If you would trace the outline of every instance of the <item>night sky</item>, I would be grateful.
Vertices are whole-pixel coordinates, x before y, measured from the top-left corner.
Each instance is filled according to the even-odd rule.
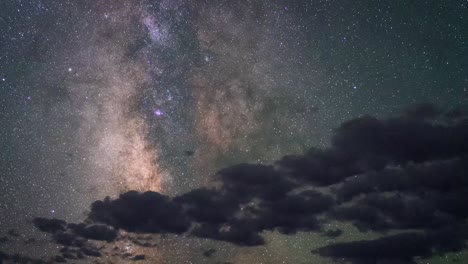
[[[351,263],[355,264],[468,263],[468,1],[406,1],[246,0],[236,1],[142,0],[122,1],[100,0],[1,0],[0,5],[0,263],[274,263]]]

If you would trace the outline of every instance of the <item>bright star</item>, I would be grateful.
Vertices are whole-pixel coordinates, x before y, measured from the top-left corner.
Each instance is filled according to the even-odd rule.
[[[154,115],[158,116],[162,116],[164,114],[161,110],[157,109],[153,111]]]

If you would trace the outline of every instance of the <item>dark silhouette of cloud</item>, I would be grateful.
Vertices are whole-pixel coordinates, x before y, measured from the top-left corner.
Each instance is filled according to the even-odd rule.
[[[187,215],[192,219],[198,222],[210,223],[214,224],[219,223],[223,223],[229,220],[238,209],[239,211],[239,202],[234,195],[222,193],[219,191],[212,189],[201,188],[189,192],[175,198],[174,201],[184,206],[186,216]]]
[[[253,198],[257,198],[265,200],[275,201],[284,197],[294,186],[292,182],[291,182],[272,166],[268,166],[256,164],[240,164],[229,167],[218,172],[218,174],[223,184],[223,188],[229,193],[235,195],[237,199],[241,199],[247,201]]]
[[[397,191],[426,190],[433,190],[439,192],[444,192],[456,190],[465,185],[467,180],[465,174],[468,167],[468,159],[464,157],[440,161],[438,160],[416,164],[412,163],[395,167],[391,167],[378,171],[371,171],[364,174],[357,175],[344,181],[342,186],[339,187],[337,192],[340,199],[347,201],[358,195],[369,193],[376,191],[382,192]]]
[[[80,251],[82,250],[78,249],[67,247],[62,247],[64,248],[60,249],[60,252],[65,259],[69,259],[73,260],[80,259],[84,259],[85,257],[85,255]]]
[[[355,157],[355,159],[365,159],[373,156],[384,158],[388,162],[403,164],[410,162],[420,162],[445,159],[458,158],[468,153],[468,121],[464,120],[453,124],[445,125],[440,123],[421,120],[415,120],[402,117],[380,120],[376,118],[368,116],[364,116],[344,123],[337,130],[335,135],[332,140],[333,144],[339,151]]]
[[[93,221],[107,224],[116,228],[120,228],[131,232],[144,233],[174,233],[179,234],[187,231],[189,227],[189,223],[182,211],[181,206],[173,201],[170,197],[154,192],[149,192],[139,193],[135,191],[131,191],[120,195],[118,199],[113,200],[109,199],[94,202],[91,206],[91,211],[88,218]]]
[[[250,226],[248,221],[233,221],[223,224],[212,225],[206,224],[199,224],[195,226],[191,234],[198,237],[218,240],[230,242],[237,245],[244,246],[252,246],[263,245],[265,241],[258,233],[258,227]]]
[[[445,229],[423,233],[412,232],[393,235],[371,240],[337,243],[314,250],[313,252],[325,256],[336,258],[345,258],[350,260],[356,264],[376,264],[385,262],[386,263],[415,263],[414,256],[425,258],[431,257],[435,252],[442,253],[460,251],[465,247],[466,232],[460,232],[460,229],[455,229]]]
[[[135,256],[131,258],[131,260],[136,261],[145,260],[146,258],[146,256],[144,255],[135,255]]]
[[[424,103],[420,104],[414,105],[407,109],[406,108],[405,114],[407,118],[419,120],[424,120],[428,119],[431,120],[437,117],[437,116],[441,114],[441,111],[434,106],[433,104],[427,103]]]
[[[216,249],[209,249],[203,252],[203,256],[208,257],[210,257],[216,253]]]
[[[65,221],[57,219],[50,219],[38,217],[33,219],[33,223],[37,229],[38,228],[41,231],[48,233],[55,233],[61,231],[65,231],[67,223]]]
[[[32,258],[23,255],[17,254],[9,254],[2,251],[0,251],[0,263],[5,263],[3,262],[12,263],[25,263],[38,264],[42,264],[51,263],[49,262],[44,260]]]
[[[82,223],[76,224],[72,223],[68,224],[65,221],[57,219],[34,218],[33,223],[38,229],[44,232],[52,234],[53,241],[58,244],[64,246],[61,258],[68,259],[81,259],[87,256],[98,257],[102,256],[100,249],[93,245],[87,240],[94,240],[111,242],[117,239],[118,235],[118,231],[115,228],[101,224],[86,224]]]
[[[344,232],[340,229],[329,229],[331,230],[327,230],[322,233],[322,237],[323,236],[331,238],[336,238],[342,235],[343,233]]]
[[[342,234],[341,230],[323,230],[323,223],[330,221],[352,222],[361,232],[374,231],[381,232],[384,236],[380,239],[333,244],[316,250],[314,253],[335,258],[343,258],[359,263],[413,263],[416,256],[423,257],[464,249],[466,237],[463,232],[468,216],[468,159],[468,120],[460,117],[463,113],[459,111],[457,115],[448,115],[432,105],[424,104],[409,109],[400,116],[386,119],[363,116],[344,123],[335,131],[331,147],[324,149],[312,149],[303,155],[286,156],[272,165],[241,164],[225,168],[217,173],[217,187],[196,189],[173,198],[154,192],[127,192],[114,199],[107,198],[93,203],[85,224],[68,224],[61,220],[37,218],[33,222],[39,230],[53,234],[56,243],[66,246],[79,248],[83,255],[92,255],[99,250],[89,246],[87,240],[113,241],[118,238],[118,229],[141,234],[164,233],[180,234],[185,233],[198,237],[224,241],[243,246],[253,246],[265,244],[262,232],[275,230],[285,234],[293,234],[299,231],[315,231],[332,238]],[[406,232],[398,235],[386,235],[393,231]]]
[[[106,241],[109,242],[113,241],[117,238],[118,234],[116,230],[115,229],[105,225],[99,224],[86,225],[84,224],[69,224],[68,227],[71,230],[77,235],[87,239],[100,240]]]
[[[59,263],[65,263],[67,262],[66,258],[65,258],[62,256],[58,255],[54,257],[53,260],[54,262]]]

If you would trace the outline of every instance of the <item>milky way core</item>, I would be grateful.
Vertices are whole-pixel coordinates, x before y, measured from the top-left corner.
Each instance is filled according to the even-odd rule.
[[[109,21],[101,25],[93,25],[96,31],[88,33],[82,32],[90,38],[82,36],[77,41],[77,49],[74,57],[68,59],[72,62],[73,66],[69,68],[66,86],[70,93],[72,111],[79,113],[78,130],[79,140],[82,147],[84,163],[89,167],[90,182],[94,182],[105,194],[114,194],[129,190],[144,190],[162,191],[163,185],[168,183],[168,173],[159,166],[159,155],[157,146],[150,146],[147,141],[148,127],[145,121],[145,116],[135,111],[138,97],[144,87],[150,83],[149,71],[139,59],[131,60],[126,53],[126,49],[132,42],[136,30],[131,27],[134,20],[139,18],[139,12],[136,6],[121,4],[114,11],[110,10],[95,15],[105,16]],[[149,23],[147,19],[143,19],[144,23]]]
[[[57,60],[63,68],[61,73],[70,101],[69,111],[76,114],[79,153],[89,185],[98,191],[97,195],[113,195],[126,190],[151,190],[171,193],[184,191],[206,182],[213,173],[228,162],[272,160],[280,155],[279,146],[295,137],[302,137],[302,132],[311,122],[303,122],[304,114],[281,110],[282,101],[295,101],[294,106],[303,109],[307,104],[301,101],[293,88],[283,88],[291,83],[288,76],[273,73],[281,67],[296,67],[294,47],[285,47],[280,40],[285,37],[272,29],[284,27],[291,18],[284,14],[280,18],[274,9],[264,9],[262,3],[245,2],[242,8],[204,4],[198,5],[175,1],[163,1],[153,4],[141,2],[115,4],[111,8],[98,4],[91,4],[92,15],[99,18],[99,23],[91,24],[87,21],[78,21],[76,35],[71,35],[68,43],[76,48],[71,55],[65,48]],[[271,137],[262,137],[264,130],[272,130]],[[187,151],[195,152],[191,159],[183,155]],[[307,78],[313,79],[315,75],[310,73]],[[294,152],[299,149],[291,143]],[[237,159],[229,158],[234,153]]]

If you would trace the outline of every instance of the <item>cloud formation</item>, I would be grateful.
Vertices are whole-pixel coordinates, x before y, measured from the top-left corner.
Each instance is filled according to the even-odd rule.
[[[61,251],[62,255],[56,257],[54,261],[58,262],[62,262],[62,259],[82,259],[87,256],[94,257],[98,257],[102,256],[100,248],[89,242],[88,240],[104,241],[109,242],[115,241],[118,236],[118,231],[113,227],[97,223],[81,223],[77,224],[71,223],[67,223],[62,220],[56,219],[38,218],[33,219],[33,225],[41,231],[52,234],[52,237],[55,243],[63,246]]]
[[[419,256],[425,258],[432,256],[436,252],[440,253],[461,251],[465,247],[466,231],[461,232],[459,228],[455,229],[451,228],[425,232],[421,233],[417,232],[411,232],[392,235],[372,240],[337,243],[314,250],[313,253],[317,253],[324,256],[328,256],[336,258],[345,258],[351,260],[353,264],[401,263],[415,264],[414,256]]]
[[[225,241],[242,246],[263,245],[265,241],[261,233],[268,230],[291,235],[299,231],[315,231],[332,238],[342,235],[342,230],[325,230],[323,224],[330,221],[352,222],[361,232],[372,231],[381,232],[384,236],[378,239],[334,244],[314,250],[313,253],[332,258],[344,258],[357,263],[413,263],[415,257],[429,257],[435,254],[462,250],[468,237],[465,231],[468,214],[468,180],[467,176],[468,152],[468,120],[460,110],[455,114],[445,113],[431,105],[423,104],[411,108],[400,116],[382,120],[368,116],[360,117],[344,123],[335,131],[331,147],[324,149],[312,149],[304,155],[287,156],[272,165],[240,164],[219,171],[217,175],[218,184],[211,188],[199,188],[173,198],[156,192],[127,192],[114,199],[107,198],[93,203],[85,224],[68,224],[61,220],[37,218],[33,222],[40,231],[52,233],[56,243],[79,248],[88,239],[110,241],[118,239],[117,229],[138,233],[179,234],[186,233],[196,237]],[[390,231],[399,233],[395,235],[385,235]]]

